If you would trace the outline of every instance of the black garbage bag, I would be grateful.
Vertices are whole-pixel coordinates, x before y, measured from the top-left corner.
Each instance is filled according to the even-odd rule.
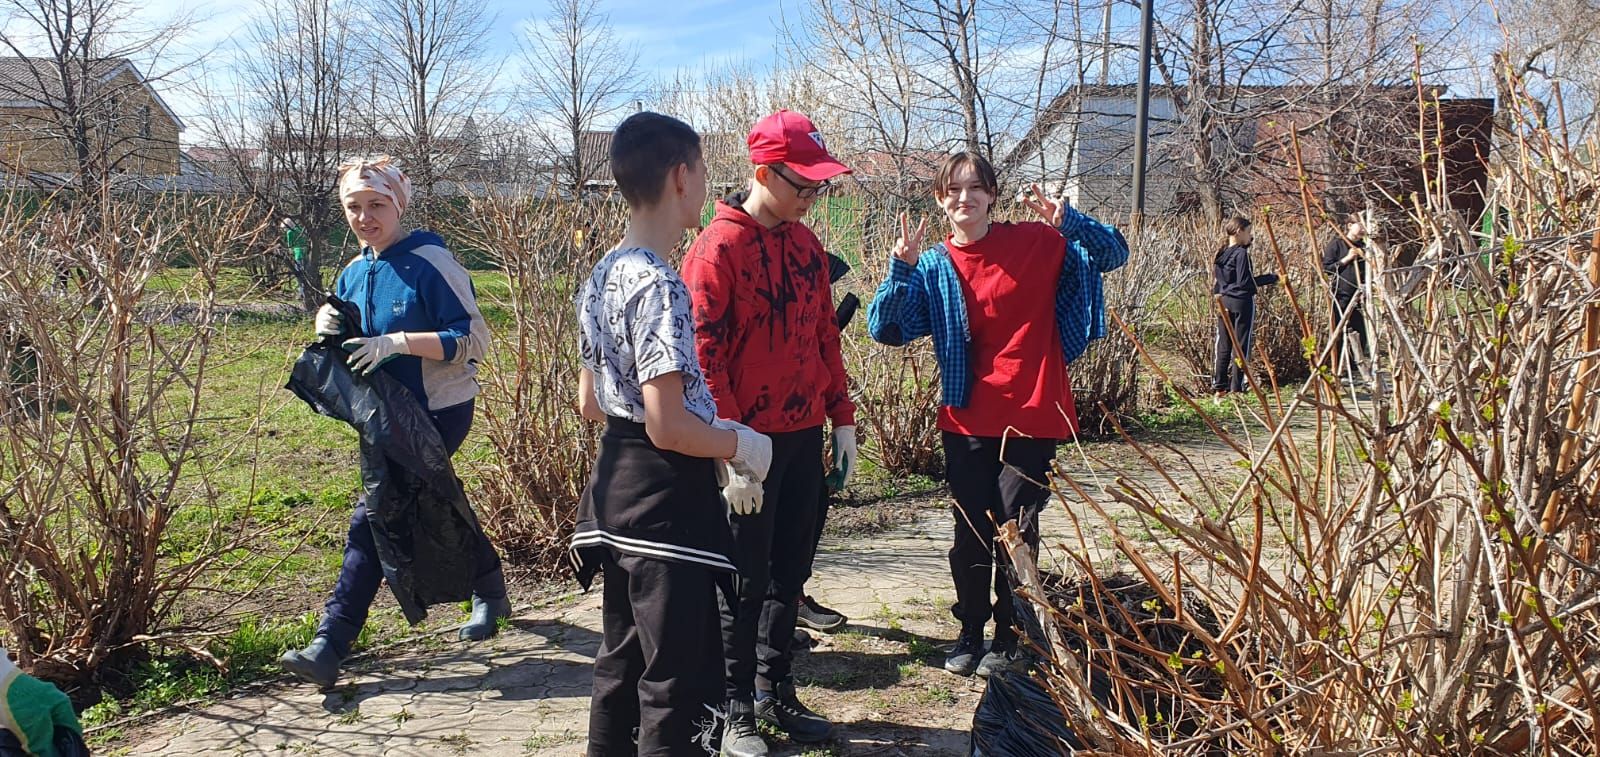
[[[477,568],[478,540],[486,539],[456,475],[441,437],[428,414],[408,389],[383,371],[357,378],[346,363],[346,353],[330,339],[308,346],[295,363],[287,387],[320,414],[348,422],[360,435],[361,476],[369,519],[384,575],[409,623],[415,624],[425,618],[430,605],[468,600]]]
[[[1092,643],[1065,624],[1063,642],[1071,654],[1084,655],[1090,696],[1099,706],[1133,723],[1144,717],[1152,720],[1151,732],[1159,738],[1195,737],[1203,723],[1202,713],[1190,711],[1187,700],[1171,693],[1170,676],[1165,657],[1118,652],[1117,677],[1127,684],[1129,696],[1119,699],[1103,639],[1093,640],[1099,652],[1087,655]],[[1152,648],[1184,660],[1205,651],[1203,644],[1174,621],[1175,609],[1164,606],[1161,594],[1143,580],[1126,574],[1109,575],[1096,585],[1087,580],[1069,581],[1059,575],[1041,571],[1041,579],[1051,605],[1064,612],[1071,607],[1105,607],[1104,611],[1095,611],[1097,624],[1124,638],[1138,638]],[[1064,716],[1038,680],[1019,672],[992,678],[976,711],[972,733],[973,755],[1058,755],[1086,747],[1072,735]],[[1013,595],[1015,622],[1031,642],[1024,649],[1050,649],[1033,604]],[[1208,665],[1184,665],[1180,673],[1199,694],[1214,700],[1224,698],[1220,672]],[[1215,637],[1222,627],[1213,609],[1189,593],[1183,597],[1185,622],[1198,624]],[[1209,754],[1231,754],[1226,743],[1220,739],[1206,746]]]
[[[975,712],[971,735],[971,757],[1046,757],[1071,753],[1084,746],[1066,725],[1066,718],[1039,680],[1029,673],[1038,663],[1031,649],[1048,649],[1049,645],[1032,605],[1019,597],[1012,595],[1014,622],[1031,643],[1021,644],[1026,668],[1004,671],[991,675]]]
[[[975,713],[971,734],[971,757],[1046,757],[1071,753],[1083,747],[1065,723],[1065,717],[1038,680],[1024,671],[1008,670],[991,675]]]
[[[57,726],[54,731],[52,742],[56,757],[87,757],[90,753],[81,734],[66,726]],[[7,729],[0,727],[0,757],[34,757],[34,753],[24,749],[20,740]]]

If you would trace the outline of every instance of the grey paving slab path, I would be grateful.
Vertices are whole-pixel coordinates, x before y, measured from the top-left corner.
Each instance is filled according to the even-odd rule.
[[[601,638],[598,590],[556,609],[518,608],[510,628],[494,640],[474,645],[441,643],[355,665],[338,688],[326,693],[287,682],[167,718],[152,727],[157,735],[127,748],[126,754],[183,757],[191,755],[471,755],[566,756],[583,754],[593,659]],[[950,514],[932,510],[916,523],[839,545],[824,544],[809,591],[850,616],[857,633],[822,638],[817,649],[801,655],[795,666],[803,697],[839,723],[839,737],[823,755],[966,755],[968,730],[982,684],[932,669],[931,661],[956,630],[947,610],[951,600],[946,553],[953,525]],[[878,685],[914,689],[912,694],[887,697],[872,691]],[[907,647],[928,658],[907,666]],[[781,746],[773,754],[806,754],[796,746]]]
[[[353,665],[339,687],[327,693],[286,681],[163,719],[139,733],[152,735],[114,750],[129,755],[469,755],[547,757],[583,755],[593,658],[599,645],[599,591],[549,608],[518,607],[508,631],[483,644],[429,643]],[[947,611],[953,599],[946,556],[954,523],[945,494],[935,494],[919,519],[884,533],[823,544],[808,591],[853,619],[846,633],[818,636],[818,648],[797,657],[795,669],[802,699],[837,723],[837,739],[824,750],[811,751],[779,741],[773,755],[967,755],[972,714],[982,694],[982,680],[953,677],[938,666],[958,627]],[[1099,571],[1118,568],[1104,532],[1078,534],[1082,524],[1095,522],[1080,504],[1070,506],[1083,520],[1076,526],[1059,499],[1042,516],[1043,565],[1060,564],[1078,543]],[[1104,466],[1066,448],[1057,460],[1091,491],[1112,482]],[[1207,477],[1226,472],[1230,454],[1213,440],[1181,445],[1199,456],[1196,472]],[[1120,468],[1151,487],[1192,486],[1192,472],[1166,484],[1134,462]],[[1111,444],[1097,450],[1117,452],[1128,463],[1128,451]],[[1151,450],[1169,464],[1174,451]]]

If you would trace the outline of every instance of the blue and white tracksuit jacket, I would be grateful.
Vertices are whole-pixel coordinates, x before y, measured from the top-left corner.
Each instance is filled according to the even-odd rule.
[[[475,292],[467,270],[453,257],[438,234],[418,230],[377,254],[368,246],[341,271],[334,289],[338,297],[354,304],[361,314],[360,334],[368,337],[399,332],[437,332],[444,349],[444,361],[400,355],[379,367],[411,390],[427,410],[438,411],[473,400],[479,390],[476,374],[491,335],[476,303]]]

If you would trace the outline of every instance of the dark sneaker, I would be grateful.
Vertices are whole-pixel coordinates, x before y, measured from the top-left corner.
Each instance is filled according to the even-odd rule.
[[[997,645],[991,647],[990,651],[982,657],[974,671],[976,675],[985,678],[999,672],[1018,669],[1020,656],[1014,648],[1002,648]]]
[[[825,632],[834,630],[848,623],[848,618],[841,613],[821,605],[809,595],[802,595],[798,601],[797,624],[813,630]]]
[[[944,663],[944,668],[948,671],[961,676],[969,676],[973,674],[984,651],[982,635],[963,632]]]
[[[769,753],[768,747],[758,732],[754,704],[749,701],[735,701],[728,702],[728,716],[722,736],[722,744],[720,753],[721,757],[766,757]]]
[[[791,652],[809,651],[814,647],[815,641],[811,635],[805,630],[800,628],[796,628],[793,634],[791,645]]]
[[[792,680],[776,683],[774,690],[764,697],[759,694],[755,703],[755,709],[757,717],[784,732],[794,741],[802,743],[815,743],[825,741],[832,735],[833,727],[831,722],[809,709],[798,701]]]

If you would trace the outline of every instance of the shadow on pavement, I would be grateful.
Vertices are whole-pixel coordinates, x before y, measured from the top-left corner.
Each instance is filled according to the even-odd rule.
[[[888,757],[903,755],[907,757],[965,757],[970,754],[970,735],[968,731],[929,726],[925,727],[874,720],[837,723],[835,738],[828,746],[832,751],[820,752],[817,745],[805,745],[788,742],[771,743],[773,757],[787,757],[823,753],[846,757],[873,755]]]
[[[804,683],[836,691],[850,691],[884,688],[898,683],[905,677],[902,671],[905,665],[942,669],[945,647],[952,642],[898,629],[890,629],[852,624],[846,630],[865,636],[906,645],[906,650],[897,652],[869,650],[821,649],[796,656],[795,675]]]

